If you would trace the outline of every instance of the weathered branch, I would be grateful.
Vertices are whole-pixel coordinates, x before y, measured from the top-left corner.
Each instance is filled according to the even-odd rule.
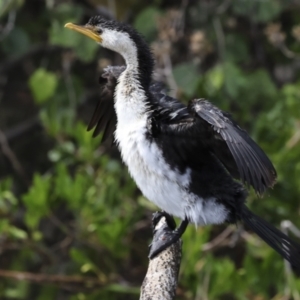
[[[170,300],[174,299],[176,292],[178,277],[179,270],[181,261],[181,257],[182,241],[180,240],[173,244],[154,258],[149,262],[148,270],[142,285],[141,290],[140,300]],[[154,242],[160,239],[164,239],[164,236],[168,231],[173,230],[167,225],[166,218],[162,216],[162,217],[155,227]]]
[[[28,179],[24,170],[20,162],[13,151],[12,150],[9,145],[6,137],[4,133],[0,129],[0,149],[10,162],[13,168],[16,172],[23,180],[25,184],[30,185],[29,179]]]
[[[104,284],[97,278],[92,278],[77,276],[56,275],[44,274],[37,274],[28,272],[16,271],[4,270],[0,270],[0,278],[8,278],[20,281],[27,281],[40,284],[42,283],[64,285],[69,284],[76,285],[80,285],[90,287],[102,287]]]

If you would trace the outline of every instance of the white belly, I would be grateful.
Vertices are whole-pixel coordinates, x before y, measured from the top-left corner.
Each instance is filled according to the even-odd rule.
[[[188,169],[183,175],[180,175],[169,167],[164,160],[160,150],[154,143],[150,143],[145,137],[146,127],[145,128],[146,122],[141,120],[138,127],[136,122],[133,130],[127,127],[118,126],[116,132],[116,139],[118,142],[122,157],[128,168],[131,175],[142,192],[148,199],[162,209],[171,214],[181,218],[185,218],[184,211],[184,187],[188,186],[190,178],[190,173]]]
[[[182,219],[186,217],[193,223],[200,225],[221,223],[225,221],[227,216],[227,212],[224,206],[217,203],[215,199],[203,199],[197,195],[188,192],[188,188],[191,178],[191,171],[188,167],[183,174],[171,169],[164,159],[160,150],[155,143],[151,143],[145,136],[146,130],[146,121],[141,120],[140,123],[135,123],[134,128],[130,126],[118,126],[115,135],[118,142],[122,157],[128,168],[131,175],[142,192],[144,196],[163,210],[170,214],[178,217]]]

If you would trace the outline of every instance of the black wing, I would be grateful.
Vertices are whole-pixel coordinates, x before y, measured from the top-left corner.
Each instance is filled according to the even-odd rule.
[[[102,142],[104,142],[110,138],[111,138],[116,128],[116,124],[117,120],[115,111],[114,106],[114,94],[117,83],[117,80],[121,73],[125,70],[125,66],[118,66],[114,67],[110,66],[105,68],[103,73],[99,79],[99,83],[101,84],[101,94],[98,102],[88,126],[87,131],[92,130],[94,127],[93,137],[97,136],[101,132],[103,132]]]
[[[164,133],[188,138],[193,140],[193,144],[197,143],[201,143],[213,153],[226,168],[232,176],[240,180],[246,184],[250,184],[255,189],[257,193],[262,194],[268,187],[272,187],[276,180],[276,172],[270,160],[263,151],[249,136],[249,135],[234,122],[228,113],[222,111],[206,100],[202,99],[197,99],[190,102],[185,110],[183,104],[180,104],[182,108],[178,106],[175,111],[181,112],[174,115],[174,109],[164,114],[169,116],[169,119],[164,118],[162,121],[158,120],[160,128]],[[160,103],[163,96],[161,93],[156,99],[158,105],[166,108],[166,104]],[[177,100],[167,96],[174,107],[175,103],[179,103]],[[174,117],[171,119],[172,111]]]
[[[260,194],[264,192],[266,188],[273,186],[276,180],[276,172],[274,167],[269,159],[260,147],[251,139],[249,135],[234,122],[228,113],[223,112],[215,106],[203,99],[198,99],[190,102],[188,108],[193,113],[196,118],[196,126],[206,126],[208,130],[213,130],[210,141],[210,146],[226,167],[226,159],[220,151],[218,151],[224,147],[220,147],[222,142],[225,142],[235,162],[240,175],[240,179],[245,183],[252,185],[255,190]],[[228,156],[228,153],[223,153],[227,156]],[[220,138],[222,139],[220,143]]]
[[[234,177],[243,181],[244,183],[249,184],[261,195],[268,187],[274,186],[276,178],[276,172],[271,162],[259,146],[250,138],[248,134],[237,125],[232,119],[228,113],[222,111],[206,100],[202,99],[198,99],[191,101],[187,107],[175,99],[162,92],[164,88],[162,84],[154,82],[150,87],[153,105],[153,115],[156,125],[152,129],[158,125],[160,130],[166,134],[175,136],[192,141],[191,145],[196,145],[200,143],[206,147],[217,157],[230,173]],[[96,126],[93,136],[97,135],[103,130],[103,142],[112,136],[116,126],[116,116],[113,99],[118,77],[125,70],[125,66],[119,67],[110,67],[106,68],[100,79],[102,86],[101,96],[90,122],[88,126],[88,131]],[[187,148],[187,144],[183,147]]]

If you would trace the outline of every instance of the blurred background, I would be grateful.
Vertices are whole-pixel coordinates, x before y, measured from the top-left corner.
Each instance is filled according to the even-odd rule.
[[[84,25],[91,16],[99,14],[129,23],[142,33],[151,45],[156,61],[156,76],[169,86],[170,94],[186,102],[195,97],[205,97],[224,110],[230,111],[241,126],[245,128],[271,158],[278,172],[278,184],[260,200],[251,190],[248,204],[254,211],[295,238],[299,240],[300,165],[300,0],[176,0],[172,1],[102,0],[0,0],[0,299],[79,299],[138,299],[140,286],[147,268],[148,245],[151,240],[151,214],[157,209],[141,195],[121,161],[117,149],[100,144],[101,137],[94,138],[85,128],[100,95],[99,79],[104,66],[124,64],[120,56],[97,46],[92,40],[64,28],[66,21]],[[183,253],[177,299],[211,300],[216,299],[248,299],[259,300],[300,299],[300,280],[275,252],[243,226],[210,226],[197,229],[191,225],[184,236]]]

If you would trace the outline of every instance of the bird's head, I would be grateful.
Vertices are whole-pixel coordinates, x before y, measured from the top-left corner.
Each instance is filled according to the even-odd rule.
[[[141,38],[137,32],[131,27],[126,24],[121,23],[111,20],[107,20],[99,16],[95,16],[90,19],[86,25],[77,25],[70,23],[65,24],[65,27],[83,34],[87,36],[95,41],[102,46],[109,49],[119,53],[124,56],[130,52],[137,51],[138,43],[140,44]]]
[[[64,27],[74,30],[91,38],[103,47],[107,48],[120,54],[124,57],[127,67],[135,68],[141,76],[140,80],[142,85],[147,86],[150,82],[151,77],[154,64],[152,54],[147,44],[140,34],[135,29],[128,25],[111,20],[107,20],[98,15],[90,19],[87,24],[82,26],[68,23]]]

